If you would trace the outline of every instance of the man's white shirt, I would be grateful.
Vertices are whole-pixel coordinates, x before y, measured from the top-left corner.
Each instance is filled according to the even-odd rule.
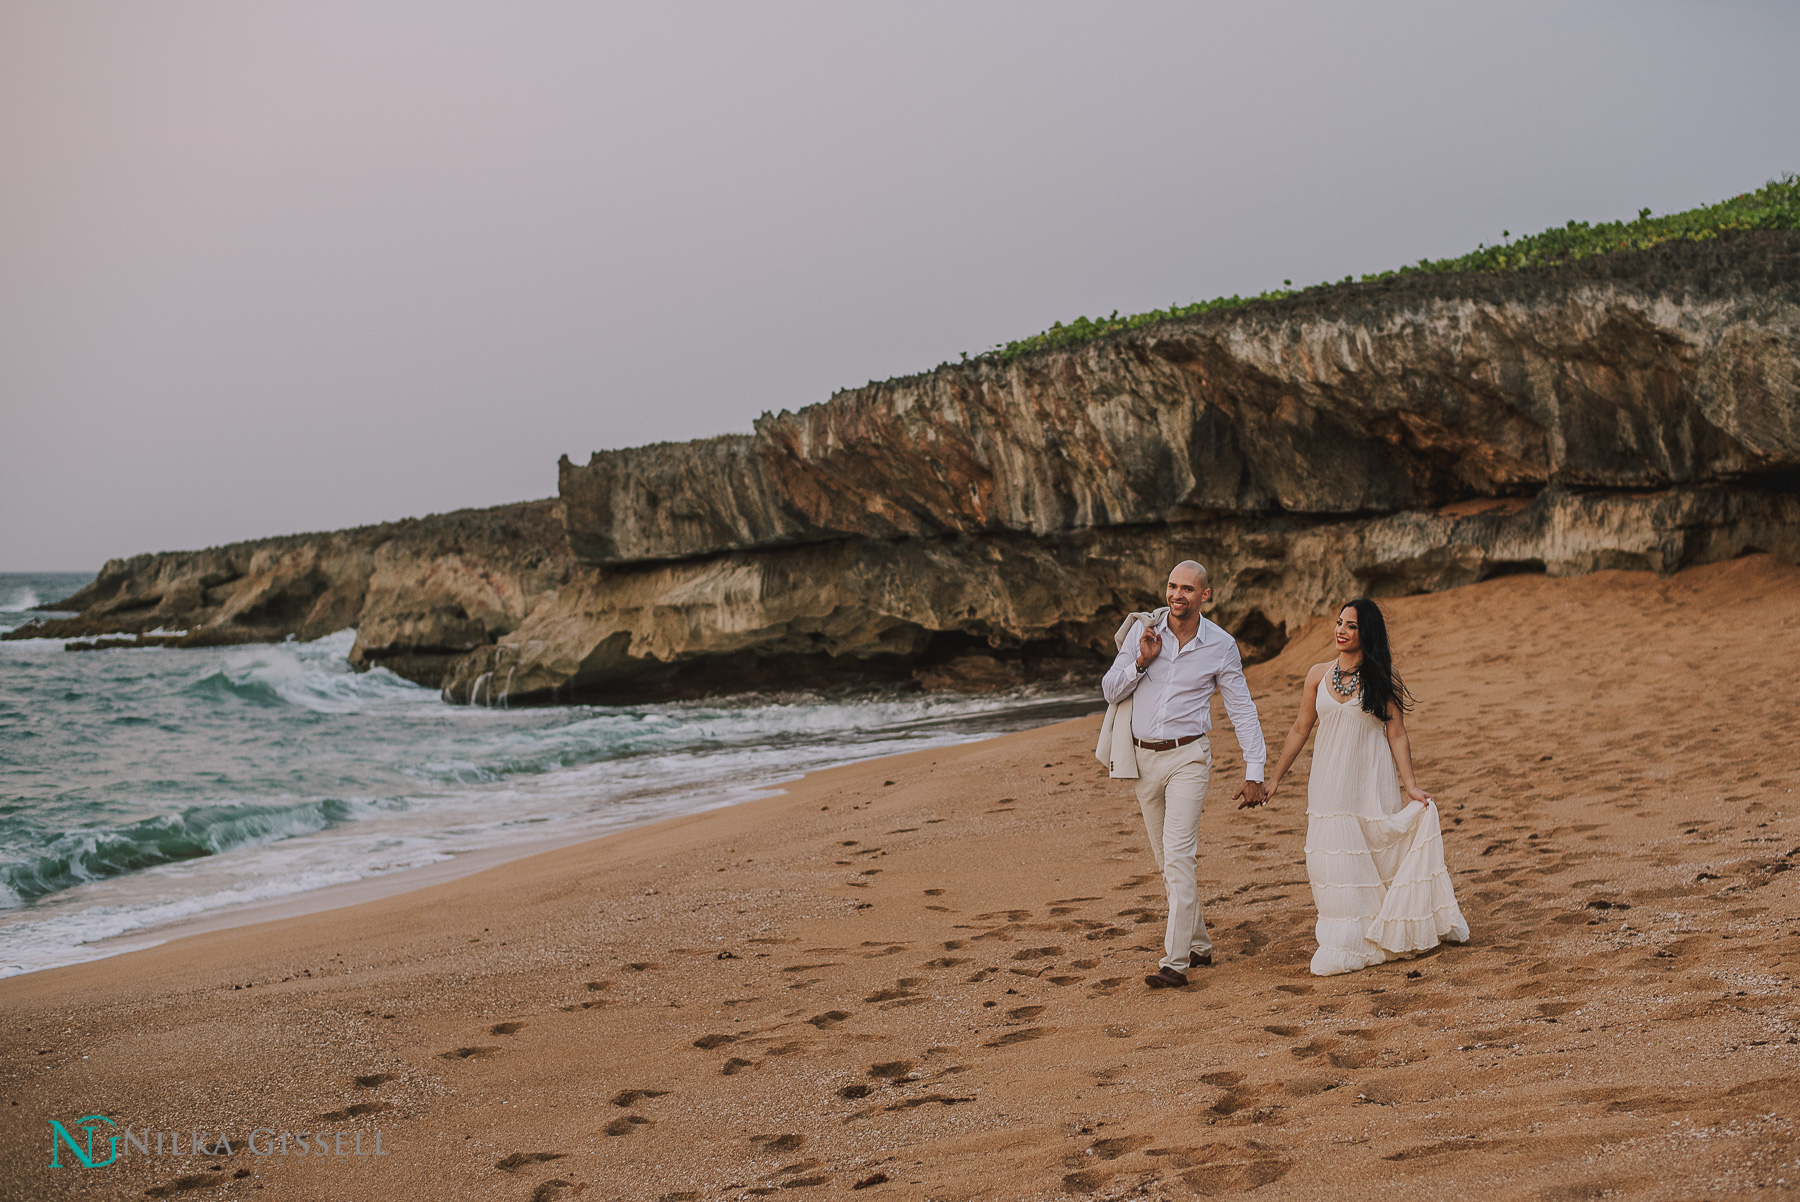
[[[1224,706],[1243,753],[1247,780],[1263,781],[1266,758],[1266,748],[1257,711],[1244,677],[1239,649],[1234,639],[1220,627],[1202,617],[1195,637],[1182,647],[1164,618],[1154,627],[1162,640],[1161,651],[1141,674],[1135,666],[1144,629],[1142,621],[1135,623],[1101,685],[1106,702],[1113,705],[1132,695],[1132,733],[1135,738],[1153,742],[1209,733],[1211,726],[1211,699],[1215,690],[1222,695]]]

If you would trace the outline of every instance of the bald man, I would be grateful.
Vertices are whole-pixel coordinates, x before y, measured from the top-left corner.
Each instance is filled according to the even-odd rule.
[[[1244,677],[1239,649],[1232,636],[1200,614],[1213,595],[1205,568],[1195,561],[1183,561],[1168,575],[1166,616],[1134,623],[1102,683],[1105,699],[1112,706],[1132,697],[1131,732],[1139,774],[1135,789],[1153,855],[1163,876],[1168,905],[1164,955],[1157,970],[1144,979],[1151,988],[1187,986],[1189,970],[1212,964],[1210,935],[1203,920],[1196,881],[1198,828],[1212,767],[1209,740],[1212,694],[1219,691],[1245,759],[1246,780],[1234,796],[1246,808],[1266,801],[1263,784],[1266,751],[1259,717]]]

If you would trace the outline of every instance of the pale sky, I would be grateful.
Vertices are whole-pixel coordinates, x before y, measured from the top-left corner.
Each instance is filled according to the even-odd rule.
[[[482,3],[0,0],[0,571],[95,569],[107,558],[553,495],[558,455],[748,429],[757,413],[824,401],[834,389],[922,369],[1065,320],[1374,271],[1575,219],[1604,220],[1713,202],[1800,167],[1800,6],[1789,3],[921,3]]]

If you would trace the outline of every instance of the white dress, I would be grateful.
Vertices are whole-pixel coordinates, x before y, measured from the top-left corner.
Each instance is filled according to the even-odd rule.
[[[1470,934],[1454,895],[1446,863],[1436,807],[1405,798],[1382,722],[1362,709],[1360,695],[1341,702],[1330,690],[1326,676],[1317,690],[1318,732],[1309,782],[1306,863],[1318,916],[1316,935],[1319,947],[1311,962],[1311,973],[1323,976],[1355,971],[1396,956],[1425,951],[1442,941],[1465,942]]]

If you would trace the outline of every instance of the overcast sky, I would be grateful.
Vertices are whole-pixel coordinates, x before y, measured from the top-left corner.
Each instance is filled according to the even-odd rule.
[[[0,570],[91,570],[113,557],[553,495],[558,454],[747,430],[757,413],[822,401],[835,389],[923,368],[1063,320],[1332,278],[1465,251],[1500,234],[1710,203],[1800,166],[1800,4],[1061,3],[483,3],[4,0],[0,5]]]

